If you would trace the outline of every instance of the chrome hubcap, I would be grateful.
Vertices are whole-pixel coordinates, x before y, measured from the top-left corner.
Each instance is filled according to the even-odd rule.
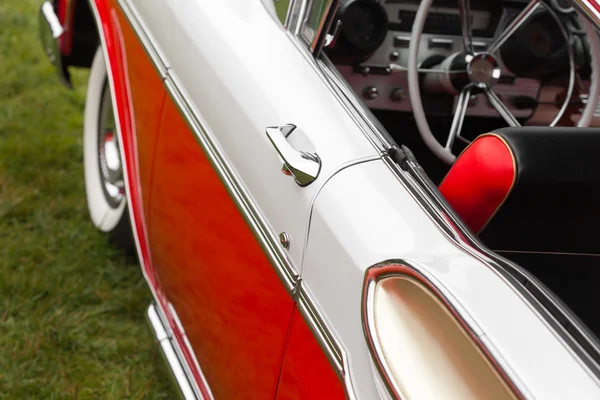
[[[124,188],[123,173],[118,138],[116,132],[116,125],[112,107],[112,103],[110,91],[108,84],[106,82],[102,97],[98,130],[98,157],[100,176],[105,197],[111,207],[116,208],[121,204],[124,199]]]

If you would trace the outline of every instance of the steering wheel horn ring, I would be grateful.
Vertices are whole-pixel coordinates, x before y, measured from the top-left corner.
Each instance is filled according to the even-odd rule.
[[[450,165],[457,159],[452,150],[455,139],[460,138],[466,141],[460,134],[470,98],[475,94],[484,93],[490,103],[509,126],[520,126],[520,123],[503,101],[493,90],[494,86],[501,78],[502,72],[500,65],[495,55],[506,41],[544,4],[541,0],[531,0],[525,7],[492,41],[484,52],[474,52],[472,29],[472,15],[470,7],[470,0],[458,0],[462,31],[463,51],[454,54],[447,58],[437,67],[430,72],[424,71],[423,87],[427,93],[447,93],[459,96],[453,118],[445,146],[438,142],[429,128],[421,98],[418,63],[419,45],[429,10],[434,0],[422,0],[416,14],[411,34],[407,71],[409,95],[418,130],[425,143],[436,156]],[[554,126],[562,117],[569,105],[575,86],[575,64],[573,51],[570,45],[566,47],[569,58],[569,81],[564,102],[550,126]],[[593,77],[590,89],[590,99],[586,104],[578,126],[588,126],[598,101],[599,85],[598,79]],[[549,14],[559,22],[561,32],[568,44],[570,37],[557,15],[547,6]],[[590,51],[592,58],[592,65],[597,68],[600,64],[600,55]],[[596,50],[600,46],[597,37],[587,38]]]

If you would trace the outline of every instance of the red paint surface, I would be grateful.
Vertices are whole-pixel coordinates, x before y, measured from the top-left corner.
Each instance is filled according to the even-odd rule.
[[[126,17],[121,11],[117,14],[124,44],[125,64],[132,102],[132,129],[135,134],[136,150],[138,162],[139,179],[145,219],[150,224],[148,212],[150,208],[150,193],[154,154],[162,110],[166,94],[166,90],[158,73],[139,40],[135,32],[131,27]]]
[[[511,150],[505,142],[496,136],[492,135],[483,135],[476,139],[458,158],[441,184],[439,189],[444,197],[471,230],[478,233],[492,217],[508,196],[516,178],[515,164]]]
[[[343,384],[328,359],[300,312],[296,311],[294,315],[293,322],[290,332],[289,341],[286,351],[277,394],[277,400],[324,399],[333,400],[346,398]]]
[[[177,311],[213,394],[220,399],[272,399],[279,373],[282,354],[294,303],[235,204],[172,100],[168,98],[165,104],[156,155],[152,194],[152,222],[149,233],[152,255],[164,291]]]
[[[208,389],[202,385],[202,375],[196,366],[194,356],[185,342],[183,334],[178,327],[168,307],[168,303],[162,289],[158,283],[156,272],[150,257],[140,184],[137,155],[136,150],[137,144],[134,132],[133,109],[131,101],[131,92],[127,75],[127,60],[125,56],[125,43],[122,28],[119,22],[120,9],[115,0],[94,0],[99,20],[97,24],[104,39],[105,49],[109,64],[109,71],[115,94],[113,101],[117,110],[119,122],[120,143],[125,156],[124,163],[126,169],[125,174],[132,227],[137,238],[139,259],[146,278],[155,295],[160,307],[164,310],[170,326],[197,383],[204,396],[208,398]]]
[[[72,50],[73,29],[74,19],[74,12],[76,0],[58,0],[58,17],[60,22],[63,27],[64,31],[63,35],[59,39],[59,41],[61,52],[64,56],[70,55]]]

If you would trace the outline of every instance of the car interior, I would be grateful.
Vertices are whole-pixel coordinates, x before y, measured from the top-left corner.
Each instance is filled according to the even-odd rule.
[[[485,246],[529,271],[548,287],[596,336],[600,336],[600,315],[595,307],[600,301],[600,211],[600,115],[596,60],[600,55],[597,34],[566,0],[531,1],[527,0],[347,0],[340,3],[331,31],[332,40],[324,51],[348,85],[385,128],[397,144],[409,148],[448,204]]]

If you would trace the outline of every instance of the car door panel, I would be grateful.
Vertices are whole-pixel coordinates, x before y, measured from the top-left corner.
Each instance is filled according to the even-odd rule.
[[[379,158],[380,154],[331,90],[308,51],[304,53],[260,1],[185,2],[120,0],[130,6],[146,26],[148,38],[168,66],[165,81],[170,97],[165,103],[156,153],[151,193],[152,199],[148,234],[153,261],[163,290],[176,311],[212,391],[217,398],[235,398],[251,392],[253,398],[266,398],[274,395],[294,303],[292,292],[300,275],[312,204],[318,192],[331,176],[353,164]],[[265,133],[268,127],[280,127],[286,124],[298,126],[287,139],[297,150],[316,152],[322,161],[319,179],[305,187],[300,187],[293,178],[282,172],[282,159]],[[319,99],[319,103],[307,102],[302,99]],[[290,240],[280,242],[279,233]]]
[[[165,105],[156,156],[152,209],[152,222],[149,233],[153,258],[162,286],[179,317],[215,398],[244,398],[250,392],[254,398],[269,398],[274,393],[287,331],[294,306],[293,300],[278,277],[240,212],[173,101],[169,98]]]

